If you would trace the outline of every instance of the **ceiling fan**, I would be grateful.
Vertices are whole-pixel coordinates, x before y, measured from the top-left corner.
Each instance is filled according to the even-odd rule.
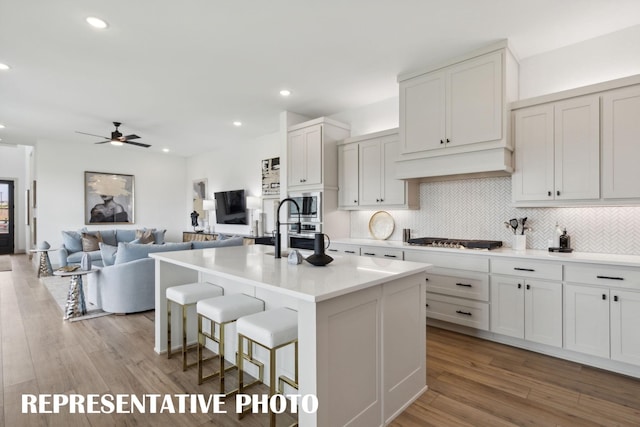
[[[106,137],[98,135],[82,132],[76,131],[76,133],[104,138],[106,140],[97,142],[95,144],[103,144],[109,142],[114,145],[129,144],[147,148],[151,145],[133,141],[130,140],[141,138],[139,136],[134,134],[123,136],[121,132],[120,133],[118,129],[121,124],[120,122],[113,122],[115,127],[115,131],[111,132],[111,137]]]

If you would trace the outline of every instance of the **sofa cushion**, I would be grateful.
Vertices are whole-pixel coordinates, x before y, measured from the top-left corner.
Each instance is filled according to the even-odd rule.
[[[82,234],[82,252],[88,252],[99,251],[99,242],[103,242],[101,234],[98,230],[97,232],[90,232],[92,233],[84,232]]]
[[[67,257],[67,262],[70,264],[79,264],[85,252],[82,252],[84,251],[78,251],[71,254]],[[89,254],[92,261],[93,262],[101,261],[101,254],[100,249],[96,251],[86,252],[87,253]]]
[[[104,267],[105,266],[109,266],[114,264],[117,251],[117,246],[110,245],[102,242],[99,243],[101,257],[102,257]]]
[[[133,241],[136,237],[135,234],[135,230],[131,229],[116,229],[116,238],[118,243],[123,242],[129,242]]]
[[[243,246],[243,238],[239,236],[234,237],[222,240],[202,241],[191,241],[193,249],[200,249],[220,247],[239,246]]]
[[[79,232],[71,231],[62,231],[63,244],[69,253],[78,252],[82,252],[82,237]]]
[[[160,245],[154,245],[134,244],[123,242],[119,242],[114,265],[118,265],[135,260],[148,257],[149,253],[157,252],[174,251],[187,250],[191,249],[191,242],[167,243]]]
[[[102,237],[102,240],[105,244],[113,246],[117,246],[116,231],[115,229],[107,229],[103,230],[99,230]]]

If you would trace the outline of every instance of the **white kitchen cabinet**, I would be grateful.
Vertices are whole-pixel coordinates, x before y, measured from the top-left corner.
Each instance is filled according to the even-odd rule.
[[[600,198],[600,121],[599,96],[592,95],[520,109],[514,112],[515,142],[515,171],[512,176],[513,202],[532,201],[595,200]]]
[[[604,93],[602,97],[602,195],[604,199],[640,198],[640,169],[637,164],[640,157],[640,84]]]
[[[496,140],[502,139],[503,99],[503,53],[498,51],[467,60],[443,69],[400,82],[400,106],[402,153],[410,153]]]
[[[332,253],[335,254],[352,256],[356,255],[360,255],[360,247],[356,245],[352,245],[339,243],[333,243],[333,241],[327,249],[327,252],[331,255]]]
[[[418,207],[418,182],[401,180],[396,178],[396,160],[399,154],[399,144],[397,128],[366,135],[346,139],[339,146],[339,207],[343,209],[368,209],[389,208],[402,209]]]
[[[330,188],[337,189],[338,179],[337,169],[338,159],[336,142],[349,136],[349,126],[326,118],[321,118],[289,127],[288,131],[287,154],[287,177],[288,189],[302,190],[309,189]]]
[[[404,260],[404,253],[402,249],[390,248],[383,247],[377,246],[360,246],[360,255],[365,256],[381,258],[385,258],[399,260]]]
[[[565,340],[564,347],[569,350],[606,358],[610,356],[610,301],[609,289],[572,284],[564,284],[564,328]]]
[[[562,284],[558,282],[552,282],[534,279],[493,275],[491,279],[491,331],[497,333],[557,347],[562,347]]]
[[[611,355],[611,359],[636,365],[640,365],[640,334],[638,330],[638,325],[640,325],[640,292],[620,290],[611,290]]]

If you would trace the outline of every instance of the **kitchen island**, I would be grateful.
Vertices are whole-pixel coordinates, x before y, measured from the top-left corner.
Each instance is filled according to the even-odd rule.
[[[224,288],[226,295],[241,292],[264,300],[266,309],[285,306],[298,311],[299,366],[299,390],[296,394],[317,396],[319,405],[316,413],[299,413],[300,426],[381,426],[387,424],[426,390],[425,276],[430,264],[361,257],[338,256],[327,266],[317,267],[305,262],[298,265],[288,264],[286,257],[275,259],[272,247],[254,245],[246,246],[150,254],[155,260],[155,352],[165,353],[167,328],[165,291],[167,287],[197,281],[208,281]],[[292,362],[291,354],[279,357],[278,372],[291,375]],[[195,309],[190,314],[190,341],[195,342]],[[181,331],[179,315],[173,317],[172,330]],[[234,342],[227,346],[229,350],[225,356],[229,361],[233,360]]]

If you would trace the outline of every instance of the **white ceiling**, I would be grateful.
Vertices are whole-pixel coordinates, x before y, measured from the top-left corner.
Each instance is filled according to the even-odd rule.
[[[278,130],[278,115],[283,109],[312,117],[329,115],[397,96],[397,75],[454,57],[507,37],[520,59],[640,24],[640,1],[636,0],[182,0],[0,0],[0,61],[13,67],[8,71],[0,71],[0,116],[2,144],[34,144],[36,140],[94,142],[98,139],[73,132],[79,131],[108,136],[114,120],[123,122],[122,133],[135,133],[156,152],[167,146],[175,154],[187,156],[214,149],[221,144],[234,144],[240,149],[255,138]],[[107,30],[95,30],[84,23],[87,16],[98,16],[111,24]],[[281,88],[289,88],[293,94],[284,100],[278,93]],[[234,119],[245,123],[240,129],[233,126]],[[121,149],[105,143],[105,149]]]

